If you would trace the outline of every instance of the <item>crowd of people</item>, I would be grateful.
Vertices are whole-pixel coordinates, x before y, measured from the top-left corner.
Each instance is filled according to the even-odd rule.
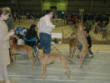
[[[91,28],[93,24],[95,26],[94,33],[95,34],[100,33],[98,32],[102,32],[102,38],[105,38],[107,34],[109,19],[109,15],[107,14],[84,14],[83,17],[83,19],[82,19],[85,26],[86,27],[91,30],[93,29]],[[13,13],[13,20],[12,17],[10,17],[10,22],[9,20],[8,24],[11,29],[13,27],[9,25],[12,25],[14,19],[15,20],[17,20],[18,18],[20,24],[20,20],[23,19],[24,16],[26,19],[30,19],[35,20],[40,17],[42,16],[40,15],[43,15],[47,12],[49,11],[46,11],[43,13],[39,15],[35,15],[37,14],[31,12],[30,14],[29,10],[28,10],[22,13],[18,14],[20,12],[17,12],[17,11]],[[59,20],[59,18],[65,21],[66,24],[70,24],[71,21],[73,25],[74,24],[78,22],[81,18],[82,17],[78,14],[77,14],[65,15],[67,14],[63,11],[57,11],[59,12],[55,11],[57,12],[54,11],[54,15],[53,16],[56,20],[58,18]]]
[[[107,35],[107,30],[110,28],[108,27],[109,21],[109,15],[104,14],[106,15],[99,15],[101,14],[97,15],[85,15],[87,14],[83,15],[83,19],[82,20],[84,25],[88,30],[92,30],[93,28],[92,29],[93,24],[95,28],[94,30],[94,34],[99,34],[97,33],[102,32],[102,38],[105,38]],[[67,24],[69,24],[69,22],[73,22],[71,23],[75,24],[79,21],[81,17],[78,15],[74,15],[74,14],[70,16],[67,16],[66,21]]]

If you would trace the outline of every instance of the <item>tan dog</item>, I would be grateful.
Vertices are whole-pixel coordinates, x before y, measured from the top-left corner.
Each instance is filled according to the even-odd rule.
[[[32,63],[32,67],[33,65],[34,67],[35,61],[34,57],[35,55],[33,48],[27,45],[16,45],[14,41],[13,40],[12,38],[10,41],[10,53],[11,59],[15,62],[16,59],[15,54],[26,54]]]
[[[83,24],[82,23],[78,23],[77,26],[78,28],[77,39],[82,45],[82,49],[80,53],[79,52],[80,62],[80,67],[82,67],[84,62],[85,57],[88,53],[88,46],[87,39],[85,35],[85,33],[83,29]]]
[[[67,66],[67,57],[65,56],[54,54],[55,55],[51,54],[44,54],[42,49],[38,49],[38,55],[41,65],[42,63],[42,70],[43,68],[42,72],[43,70],[42,78],[45,79],[46,77],[46,65],[49,64],[50,64],[57,61],[61,63],[66,72],[68,76],[69,79],[70,77],[70,75],[71,73],[68,67]]]

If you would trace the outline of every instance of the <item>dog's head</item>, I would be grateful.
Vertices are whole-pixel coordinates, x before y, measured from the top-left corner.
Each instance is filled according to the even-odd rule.
[[[11,37],[9,42],[10,44],[10,46],[12,46],[16,44],[17,43],[17,39],[15,37]]]

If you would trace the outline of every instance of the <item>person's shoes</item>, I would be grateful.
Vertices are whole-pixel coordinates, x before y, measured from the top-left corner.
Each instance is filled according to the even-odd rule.
[[[89,55],[89,58],[93,58],[95,56],[93,55]]]

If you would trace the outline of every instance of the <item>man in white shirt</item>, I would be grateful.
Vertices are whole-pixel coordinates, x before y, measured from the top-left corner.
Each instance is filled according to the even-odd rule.
[[[53,11],[49,10],[51,11],[49,11],[42,17],[40,19],[38,23],[38,27],[40,35],[40,48],[43,48],[44,49],[44,53],[47,54],[49,54],[51,50],[51,33],[52,31],[55,27],[56,26],[52,24],[51,20],[53,17]]]

